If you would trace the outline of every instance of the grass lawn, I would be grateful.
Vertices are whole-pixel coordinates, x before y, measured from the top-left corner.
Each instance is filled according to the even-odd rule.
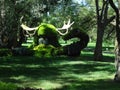
[[[0,60],[0,81],[7,83],[11,83],[20,87],[28,87],[41,88],[44,90],[120,90],[120,88],[119,83],[114,82],[113,80],[115,71],[114,64],[114,54],[108,51],[110,51],[114,49],[112,48],[108,48],[104,50],[104,59],[101,61],[94,61],[93,58],[93,47],[89,47],[83,51],[80,57],[64,57],[66,56],[47,58],[39,58],[30,56],[30,57],[25,56],[23,57],[1,57]],[[6,90],[8,89],[3,89]],[[0,86],[1,88],[1,84]]]

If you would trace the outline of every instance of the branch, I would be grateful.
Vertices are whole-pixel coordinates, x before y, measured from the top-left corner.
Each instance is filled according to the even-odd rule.
[[[103,15],[104,17],[106,6],[105,8],[106,3],[107,2],[103,0],[102,10],[101,13],[100,18],[101,16],[100,20],[104,19],[104,18]]]
[[[116,35],[118,43],[119,45],[120,43],[120,31],[119,22],[120,24],[119,19],[119,10],[115,5],[113,1],[114,0],[109,0],[109,2],[111,6],[114,10],[116,14]]]
[[[115,18],[115,14],[114,16],[112,16],[108,19],[107,19],[106,24],[107,26],[110,22],[112,25],[112,22]]]
[[[108,39],[115,29],[114,25],[110,31],[109,31],[107,36],[106,39]]]
[[[105,21],[106,21],[108,13],[108,4],[109,4],[108,0],[106,1],[105,2],[104,14],[104,17]]]
[[[98,21],[100,18],[99,11],[99,7],[98,0],[95,0],[96,7],[97,19]]]

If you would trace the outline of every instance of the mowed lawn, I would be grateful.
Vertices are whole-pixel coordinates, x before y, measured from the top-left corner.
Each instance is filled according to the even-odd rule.
[[[94,61],[93,58],[93,47],[89,47],[83,50],[80,57],[73,57],[61,56],[49,58],[39,58],[31,56],[27,56],[7,57],[1,57],[0,60],[0,81],[17,85],[19,87],[28,87],[41,88],[44,90],[120,90],[120,86],[119,83],[114,82],[113,80],[115,72],[114,63],[114,55],[112,51],[114,49],[111,47],[105,47],[104,50],[104,56],[103,60],[99,61]]]

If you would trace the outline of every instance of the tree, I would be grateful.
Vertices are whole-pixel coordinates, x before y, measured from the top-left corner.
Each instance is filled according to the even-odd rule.
[[[4,42],[2,34],[5,28],[4,26],[5,20],[5,2],[6,1],[2,0],[0,2],[0,31],[1,29],[0,34],[0,45],[4,46],[5,45],[7,44],[5,43]]]
[[[22,29],[20,27],[20,22],[19,20],[23,12],[25,14],[30,12],[29,9],[28,4],[30,3],[28,2],[29,0],[24,3],[23,2],[25,1],[19,0],[21,1],[15,0],[17,1],[13,0],[1,0],[0,3],[1,4],[0,7],[1,11],[0,12],[0,20],[1,18],[0,23],[0,45],[1,49],[2,47],[6,48],[10,48],[14,47],[21,46],[21,45],[23,41],[23,36],[24,38],[23,34],[20,33],[22,33]]]
[[[2,18],[1,22],[2,20],[0,27],[1,25],[0,30],[0,47],[9,47],[9,48],[13,46],[14,46],[17,41],[18,40],[14,40],[17,39],[16,36],[18,34],[15,34],[16,32],[17,27],[15,26],[17,25],[16,18],[15,13],[16,15],[15,8],[16,10],[15,6],[15,2],[13,1],[5,0],[0,1],[2,2],[0,16],[1,14],[1,20]]]
[[[109,0],[109,2],[111,6],[114,10],[116,14],[116,37],[117,41],[116,39],[117,43],[117,46],[114,48],[116,48],[115,51],[115,55],[116,61],[115,59],[116,63],[116,73],[114,79],[116,81],[120,81],[120,19],[119,21],[120,17],[119,12],[119,8],[117,7],[116,6],[113,1],[114,0]],[[120,0],[119,0],[119,4],[120,4]]]
[[[95,0],[96,7],[97,21],[97,37],[95,49],[94,54],[94,59],[97,60],[102,60],[103,55],[102,54],[102,45],[104,33],[104,31],[106,27],[115,17],[116,16],[109,17],[108,19],[108,10],[109,6],[108,8],[109,2],[109,0],[104,0],[102,1],[102,5],[100,9],[100,0]]]
[[[0,9],[1,9],[0,14],[0,19],[2,19],[0,22],[0,29],[1,35],[0,47],[5,47],[9,48],[18,46],[18,44],[21,45],[24,39],[24,35],[23,35],[21,27],[20,29],[20,25],[19,18],[20,20],[21,16],[25,16],[24,17],[23,21],[27,21],[27,23],[26,24],[32,27],[36,26],[36,23],[38,26],[41,22],[50,23],[56,26],[57,27],[61,27],[63,23],[64,19],[66,21],[69,19],[71,19],[71,21],[75,21],[75,25],[74,26],[75,28],[78,27],[85,30],[90,27],[87,27],[88,23],[86,26],[87,21],[89,23],[92,19],[92,12],[83,4],[73,3],[73,0],[54,0],[54,3],[53,0],[10,0],[1,0],[0,3],[1,4]],[[17,43],[13,45],[13,42],[15,42]],[[84,12],[84,13],[81,12],[85,11]],[[88,13],[89,15],[86,14]],[[90,11],[90,13],[88,12]]]

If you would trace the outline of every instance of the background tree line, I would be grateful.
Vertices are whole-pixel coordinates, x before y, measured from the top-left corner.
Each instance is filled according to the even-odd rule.
[[[109,0],[81,0],[81,2],[73,0],[54,0],[54,3],[53,0],[1,0],[0,3],[0,47],[5,47],[10,48],[20,46],[24,40],[24,35],[22,34],[22,30],[20,26],[20,19],[23,15],[24,17],[23,22],[27,24],[29,26],[34,26],[32,27],[39,25],[41,22],[50,23],[56,26],[57,27],[61,27],[64,21],[68,20],[70,17],[71,21],[73,21],[75,22],[73,26],[74,29],[74,27],[78,27],[82,30],[89,34],[90,37],[92,42],[96,42],[96,45],[94,53],[96,61],[97,60],[101,60],[102,58],[102,43],[103,41],[107,41],[112,44],[113,44],[115,35],[115,26],[113,26],[109,23],[115,19],[115,15],[114,10],[110,7]],[[117,6],[118,5],[118,1],[116,0],[114,0],[114,2]],[[113,29],[113,33],[112,31]],[[106,38],[107,36],[107,40]]]

